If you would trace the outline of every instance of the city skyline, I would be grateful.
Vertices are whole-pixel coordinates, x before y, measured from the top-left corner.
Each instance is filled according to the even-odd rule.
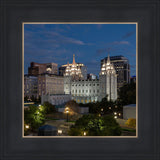
[[[131,76],[136,75],[136,24],[24,24],[24,73],[26,74],[28,73],[28,69],[30,62],[45,63],[51,63],[49,62],[57,63],[59,68],[62,65],[67,64],[67,62],[72,63],[72,57],[75,53],[76,63],[83,63],[87,68],[87,73],[92,73],[98,75],[100,68],[100,60],[107,56],[108,54],[111,56],[122,55],[129,59],[129,62],[131,66]]]

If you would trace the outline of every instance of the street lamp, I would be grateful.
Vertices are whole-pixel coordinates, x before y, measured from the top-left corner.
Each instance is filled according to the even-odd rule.
[[[68,121],[68,117],[69,111],[67,106],[66,110],[67,109],[66,111],[67,115],[67,123]]]
[[[26,125],[25,128],[28,129],[29,129],[29,125]]]
[[[103,114],[103,108],[101,108],[101,117]]]
[[[62,130],[59,129],[58,131],[58,135],[61,135],[62,134]]]

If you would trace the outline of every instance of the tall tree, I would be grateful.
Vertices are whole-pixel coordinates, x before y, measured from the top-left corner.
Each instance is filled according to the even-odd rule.
[[[129,83],[131,84],[126,84],[122,87],[120,89],[118,92],[118,99],[119,103],[121,103],[123,105],[132,104],[136,104],[136,83]]]

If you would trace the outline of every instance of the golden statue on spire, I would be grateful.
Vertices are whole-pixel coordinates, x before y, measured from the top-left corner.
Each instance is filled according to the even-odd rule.
[[[75,65],[76,64],[75,59],[75,54],[73,54],[73,63],[71,63]]]

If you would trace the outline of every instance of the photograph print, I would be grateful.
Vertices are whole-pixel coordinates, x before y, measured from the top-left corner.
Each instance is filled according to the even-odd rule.
[[[113,137],[117,138],[121,137],[123,138],[127,137],[134,138],[138,136],[137,123],[138,116],[137,109],[138,105],[137,100],[137,62],[137,32],[137,23],[115,23],[56,23],[33,23],[25,22],[22,24],[23,32],[22,42],[24,59],[23,84],[23,108],[22,119],[23,125],[22,129],[23,137],[39,137],[43,138],[48,137],[52,138],[59,137],[77,137],[85,138],[101,136],[108,138]]]

